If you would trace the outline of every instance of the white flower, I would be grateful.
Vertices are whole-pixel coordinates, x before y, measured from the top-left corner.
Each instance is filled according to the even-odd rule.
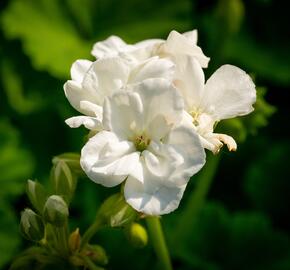
[[[222,134],[213,133],[214,128],[216,123],[223,119],[227,119],[248,114],[254,110],[252,106],[256,99],[256,93],[255,86],[251,78],[243,70],[231,65],[225,65],[220,67],[205,83],[204,74],[198,62],[192,57],[186,57],[180,56],[176,61],[177,64],[174,84],[180,91],[184,99],[186,113],[184,115],[184,122],[193,124],[197,131],[205,148],[217,153],[223,145],[225,143],[230,151],[235,151],[237,147],[236,143],[232,137]]]
[[[101,131],[91,138],[82,149],[81,158],[81,166],[91,180],[108,187],[115,186],[125,181],[124,193],[126,201],[136,210],[149,215],[159,215],[169,213],[177,208],[190,177],[201,169],[205,162],[205,153],[198,136],[191,127],[177,125],[182,120],[183,106],[183,100],[171,83],[164,79],[149,79],[141,83],[132,85],[125,91],[120,91],[105,99],[102,123],[105,130]]]
[[[85,116],[78,116],[67,119],[66,122],[70,127],[78,127],[83,124],[88,129],[97,131],[102,130],[102,108],[105,97],[109,96],[130,84],[134,84],[150,78],[162,78],[172,80],[172,76],[174,69],[174,65],[171,61],[157,57],[152,57],[139,63],[134,62],[116,56],[100,59],[94,62],[86,60],[78,60],[72,65],[71,72],[72,80],[67,81],[64,86],[65,94],[71,105]]]
[[[169,34],[166,40],[158,39],[151,39],[143,41],[133,44],[127,44],[120,38],[116,36],[112,36],[105,40],[97,43],[93,46],[92,55],[99,59],[105,58],[107,57],[118,56],[136,61],[142,61],[153,56],[156,56],[169,58],[174,61],[174,57],[181,55],[186,55],[190,56],[195,57],[202,67],[207,67],[209,60],[209,58],[204,55],[201,49],[197,44],[197,30],[190,31],[185,33],[181,34],[174,30],[169,33]]]

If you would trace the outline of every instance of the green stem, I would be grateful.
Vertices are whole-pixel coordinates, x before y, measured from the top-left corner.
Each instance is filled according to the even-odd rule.
[[[91,270],[104,270],[104,268],[97,266],[96,266],[90,258],[86,256],[82,256],[82,257],[85,262],[87,267]]]
[[[166,244],[159,217],[152,217],[154,216],[146,218],[149,233],[153,247],[162,267],[160,268],[163,270],[171,270],[173,269],[171,263],[169,253]]]
[[[81,248],[82,250],[85,246],[96,233],[99,229],[103,227],[104,223],[101,221],[102,220],[97,218],[95,222],[90,226],[84,234],[81,241]]]
[[[181,243],[186,240],[188,230],[185,228],[192,228],[201,209],[204,204],[205,200],[217,170],[221,154],[215,156],[211,154],[208,154],[207,162],[205,166],[201,171],[197,177],[196,181],[197,181],[195,188],[189,197],[185,207],[179,219],[177,226],[175,230],[175,234],[173,240],[174,243]]]
[[[58,238],[62,252],[63,256],[66,258],[67,258],[69,254],[68,239],[67,224],[63,225],[65,226],[56,229],[57,231]]]

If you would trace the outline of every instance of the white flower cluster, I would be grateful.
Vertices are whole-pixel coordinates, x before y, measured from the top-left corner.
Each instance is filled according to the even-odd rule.
[[[227,145],[230,151],[236,150],[237,146],[233,138],[227,135],[214,133],[215,124],[220,120],[248,114],[252,111],[256,96],[255,86],[250,77],[243,70],[231,65],[223,65],[205,82],[203,68],[207,67],[209,60],[197,45],[197,30],[181,34],[173,30],[166,40],[158,39],[147,40],[131,45],[127,44],[115,35],[94,45],[92,55],[96,57],[96,61],[78,60],[72,65],[71,72],[72,80],[67,81],[64,86],[65,94],[71,105],[83,115],[67,119],[65,123],[74,128],[83,125],[91,131],[91,137],[81,151],[81,166],[90,179],[107,187],[112,187],[124,182],[124,195],[127,202],[138,211],[150,215],[159,215],[169,213],[177,208],[190,177],[199,171],[205,163],[205,148],[217,154],[223,143]]]

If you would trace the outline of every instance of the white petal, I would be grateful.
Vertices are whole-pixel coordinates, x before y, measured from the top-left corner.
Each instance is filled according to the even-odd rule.
[[[132,177],[128,177],[125,184],[124,193],[127,203],[131,205],[136,211],[155,216],[169,213],[173,211],[178,208],[179,204],[184,192],[186,185],[182,186],[173,186],[169,187],[164,184],[164,181],[160,181],[159,177],[152,177],[149,175],[145,174],[144,183],[138,181]]]
[[[137,93],[125,91],[119,91],[112,96],[105,99],[104,105],[103,120],[103,125],[105,129],[113,132],[117,134],[120,138],[127,139],[134,139],[135,134],[141,132],[143,128],[143,107],[141,99],[139,94]]]
[[[147,135],[151,138],[160,139],[162,138],[157,138],[160,133],[156,134],[154,130],[149,129],[151,123],[161,116],[163,116],[168,126],[176,124],[181,120],[182,116],[183,108],[184,104],[182,98],[178,92],[168,80],[162,79],[149,79],[141,83],[132,87],[131,90],[139,94],[141,98],[143,105],[144,128],[148,134]]]
[[[220,141],[227,145],[229,151],[236,151],[237,147],[237,145],[235,141],[232,137],[225,134],[221,134],[215,133],[215,134]]]
[[[140,62],[145,60],[153,56],[155,56],[158,48],[163,42],[164,44],[164,40],[160,39],[148,39],[134,44],[134,50],[129,50],[129,54],[133,57],[138,61]]]
[[[186,37],[189,42],[195,45],[197,44],[198,36],[197,30],[191,30],[193,31],[189,31],[182,34],[182,35]]]
[[[204,93],[202,104],[203,108],[210,114],[214,116],[215,120],[225,119],[243,115],[250,113],[253,109],[252,105],[256,100],[256,93],[255,86],[251,78],[242,70],[234,66],[230,65],[224,65],[217,70],[209,79],[206,83]]]
[[[160,44],[165,41],[155,39],[151,39],[149,40],[145,40],[137,43],[133,45],[128,46],[121,52],[119,54],[120,57],[127,59],[136,63],[137,64],[144,61],[153,56],[156,55],[156,50]]]
[[[163,43],[165,41],[162,39],[149,39],[139,42],[138,42],[133,45],[138,48],[150,47],[153,46]]]
[[[205,152],[200,140],[199,135],[195,132],[193,128],[188,127],[184,126],[179,126],[171,131],[168,135],[163,142],[170,150],[171,155],[177,153],[175,157],[176,161],[174,165],[175,170],[171,174],[169,178],[168,176],[168,181],[178,185],[182,185],[188,182],[190,177],[195,174],[204,166],[205,162]]]
[[[160,59],[157,57],[153,57],[149,59],[138,65],[131,71],[130,76],[128,83],[132,83],[141,82],[147,79],[153,78],[157,78],[172,79],[172,77],[174,70],[174,66],[173,62],[170,61],[165,59]]]
[[[88,60],[76,60],[72,65],[71,70],[71,74],[72,80],[73,80],[79,83],[82,83],[85,73],[87,72],[92,64],[92,62]]]
[[[208,66],[209,58],[204,55],[201,49],[201,48],[196,45],[192,44],[192,42],[185,36],[184,36],[176,31],[172,30],[174,31],[171,31],[166,41],[162,47],[163,52],[174,56],[180,54],[189,55],[195,57],[202,67],[206,67]]]
[[[90,115],[94,115],[100,122],[102,121],[103,107],[88,101],[81,101],[80,104],[80,108],[85,111],[90,112]]]
[[[169,122],[166,120],[166,116],[159,114],[161,115],[158,115],[151,121],[147,127],[147,135],[150,135],[150,139],[158,141],[166,136],[171,129],[172,129],[172,125],[167,123]]]
[[[86,110],[88,109],[81,108],[81,102],[84,101],[89,101],[93,103],[98,103],[98,99],[96,95],[92,92],[87,89],[83,89],[80,83],[70,80],[64,84],[64,88],[65,94],[68,100],[73,107],[80,112],[86,115],[93,116],[95,116],[93,112],[90,110]]]
[[[97,58],[111,57],[116,55],[123,50],[128,46],[122,39],[116,36],[110,36],[110,37],[103,41],[95,43],[91,52],[91,54]]]
[[[126,179],[127,176],[133,171],[140,169],[139,162],[139,153],[135,151],[133,143],[126,141],[120,141],[114,133],[105,131],[101,131],[91,138],[90,139],[83,148],[81,152],[81,158],[80,163],[83,169],[90,179],[97,183],[101,184],[108,187],[116,186]],[[135,171],[134,175],[138,175]]]
[[[129,76],[130,68],[129,64],[126,60],[119,57],[113,57],[109,58],[106,58],[95,61],[88,72],[86,74],[83,81],[83,88],[91,92],[95,93],[97,100],[96,104],[102,105],[105,97],[111,95],[115,92],[121,89],[127,82]]]
[[[185,105],[185,109],[188,111],[199,107],[204,87],[204,74],[202,69],[200,65],[194,57],[190,56],[183,55],[175,56],[176,70],[174,84],[180,92],[184,99]]]
[[[84,116],[75,116],[77,117],[73,117],[66,119],[65,123],[72,128],[77,128],[83,125],[88,129],[91,130],[96,130],[98,131],[102,129],[102,122],[98,120],[98,119],[94,117]]]

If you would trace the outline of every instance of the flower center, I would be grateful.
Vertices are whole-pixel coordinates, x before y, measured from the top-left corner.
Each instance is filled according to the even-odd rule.
[[[200,125],[199,124],[199,118],[202,113],[203,112],[199,109],[194,109],[192,110],[188,113],[192,116],[193,120],[193,124],[196,126]]]
[[[147,149],[147,147],[150,143],[151,140],[143,134],[138,136],[134,139],[134,145],[135,143],[136,150],[142,152]]]

